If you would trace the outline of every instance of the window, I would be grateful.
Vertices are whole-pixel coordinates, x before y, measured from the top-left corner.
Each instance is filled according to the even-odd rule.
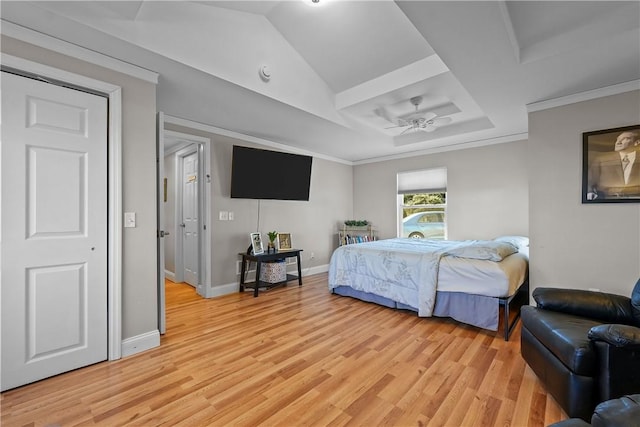
[[[446,215],[446,168],[439,168],[420,171],[404,172],[398,174],[398,236],[403,237],[441,239],[446,239],[447,234]]]

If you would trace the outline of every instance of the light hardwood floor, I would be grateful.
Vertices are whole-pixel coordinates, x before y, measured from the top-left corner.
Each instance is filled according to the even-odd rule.
[[[390,309],[328,293],[326,274],[305,277],[302,288],[291,282],[288,286],[273,289],[254,299],[249,291],[208,300],[199,298],[189,285],[167,282],[167,330],[160,347],[113,362],[101,363],[3,393],[1,400],[1,426],[146,426],[169,425],[200,426],[344,426],[544,426],[567,417],[520,357],[520,326],[506,343],[500,332],[492,333],[446,319],[417,317],[414,313]]]

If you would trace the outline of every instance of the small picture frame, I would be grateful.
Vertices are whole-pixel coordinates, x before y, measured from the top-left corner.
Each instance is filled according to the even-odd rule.
[[[264,252],[263,246],[262,243],[261,234],[258,232],[252,232],[254,233],[250,233],[250,239],[254,255],[263,254]]]
[[[278,233],[277,240],[277,247],[279,251],[282,250],[287,250],[292,249],[291,238],[291,237],[290,233]]]
[[[640,203],[640,125],[629,126],[583,133],[582,204],[601,203]]]

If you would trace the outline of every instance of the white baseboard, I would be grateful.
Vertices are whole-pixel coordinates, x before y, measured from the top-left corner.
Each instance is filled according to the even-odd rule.
[[[122,357],[133,355],[156,347],[160,346],[160,334],[158,330],[154,330],[143,334],[122,340]]]
[[[240,292],[239,291],[239,283],[230,283],[228,284],[224,284],[219,286],[215,286],[210,288],[207,294],[207,298],[211,298]]]
[[[316,266],[314,267],[304,268],[302,269],[302,273],[303,277],[310,275],[313,275],[321,273],[328,272],[329,267],[328,263],[323,265]]]
[[[239,283],[237,282],[211,287],[206,297],[209,298],[231,294],[239,292]],[[329,265],[325,264],[314,267],[304,268],[302,270],[302,275],[303,277],[316,274],[323,273],[328,271]],[[297,276],[297,269],[293,270],[288,270],[287,273]],[[252,278],[248,278],[247,281],[252,281]]]
[[[176,283],[175,273],[168,270],[165,270],[165,278],[170,280],[175,283]]]

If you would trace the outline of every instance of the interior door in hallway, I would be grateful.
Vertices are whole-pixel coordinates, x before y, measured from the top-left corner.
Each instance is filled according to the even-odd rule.
[[[2,72],[1,219],[1,388],[5,390],[108,359],[107,248],[107,98],[8,73]]]
[[[182,158],[182,215],[183,237],[183,253],[184,281],[195,287],[198,285],[199,260],[199,215],[198,192],[198,153],[197,150],[183,157]]]

